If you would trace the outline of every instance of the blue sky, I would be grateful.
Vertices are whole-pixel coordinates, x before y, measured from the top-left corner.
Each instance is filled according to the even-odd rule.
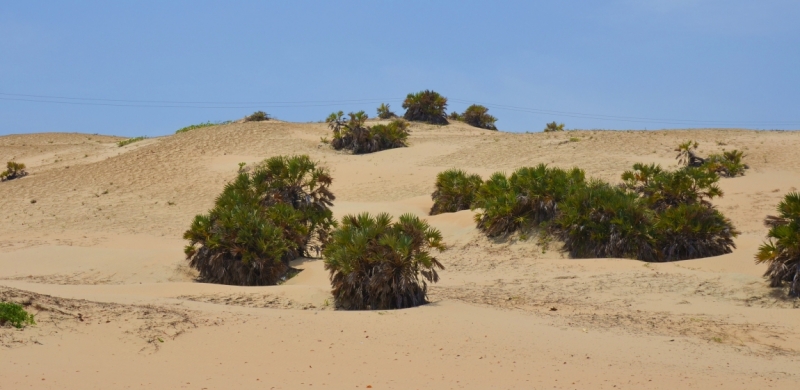
[[[379,101],[386,101],[399,113],[406,93],[432,88],[450,99],[449,109],[462,111],[471,101],[488,105],[501,131],[539,131],[550,121],[564,122],[567,128],[646,129],[701,127],[740,127],[760,129],[800,129],[800,1],[677,0],[561,1],[362,1],[319,2],[303,1],[132,1],[64,2],[28,0],[0,4],[0,134],[57,131],[124,135],[165,135],[191,123],[237,119],[258,109],[288,121],[318,121],[334,110],[364,111],[373,116]]]

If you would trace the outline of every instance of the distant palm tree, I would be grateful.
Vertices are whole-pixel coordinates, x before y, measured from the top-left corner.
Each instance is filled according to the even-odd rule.
[[[381,103],[381,104],[377,109],[377,113],[379,118],[382,119],[389,119],[393,118],[397,116],[395,113],[390,110],[390,108],[389,104]]]
[[[495,123],[498,119],[493,116],[488,114],[488,108],[478,105],[473,104],[467,108],[463,114],[459,115],[459,119],[473,126],[490,130],[497,130]]]
[[[565,126],[563,123],[559,124],[554,121],[555,122],[547,123],[544,132],[554,132],[563,131],[565,130]]]

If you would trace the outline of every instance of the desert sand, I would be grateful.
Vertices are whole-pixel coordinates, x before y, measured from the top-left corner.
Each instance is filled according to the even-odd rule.
[[[365,155],[338,153],[319,141],[331,134],[324,124],[270,122],[225,124],[117,147],[118,136],[52,133],[0,136],[0,163],[13,159],[27,165],[30,176],[0,184],[0,300],[27,303],[38,324],[21,330],[0,327],[0,389],[287,389],[310,388],[353,389],[553,389],[798,388],[800,372],[800,300],[787,298],[785,290],[769,288],[753,258],[767,231],[762,222],[786,193],[800,187],[800,132],[704,129],[656,131],[572,131],[560,133],[517,134],[479,130],[456,122],[446,127],[413,124],[409,147]],[[281,286],[241,287],[199,283],[185,261],[182,236],[195,214],[207,212],[225,183],[233,178],[240,162],[254,163],[279,154],[307,154],[333,170],[336,218],[361,211],[418,214],[442,231],[450,249],[438,257],[445,267],[441,282],[430,287],[428,306],[396,311],[349,312],[332,310],[329,281],[321,259],[303,259],[294,265],[304,271]],[[701,156],[727,148],[744,150],[750,168],[744,177],[720,179],[725,196],[715,202],[741,232],[734,253],[718,257],[666,263],[648,263],[627,259],[569,259],[554,241],[546,245],[533,238],[486,239],[475,229],[471,210],[427,217],[436,173],[455,166],[487,177],[492,173],[540,163],[585,169],[588,175],[614,182],[636,161],[676,167],[674,146],[687,139],[699,140]]]

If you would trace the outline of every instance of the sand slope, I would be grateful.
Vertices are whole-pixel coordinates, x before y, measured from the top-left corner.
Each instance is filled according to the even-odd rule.
[[[330,134],[324,124],[265,122],[216,126],[116,147],[117,137],[51,133],[0,137],[0,162],[14,158],[29,165],[30,176],[0,184],[0,298],[31,303],[39,324],[21,331],[0,328],[1,388],[296,388],[309,386],[335,388],[692,388],[793,388],[799,380],[800,302],[785,298],[785,291],[768,288],[752,258],[766,231],[761,222],[786,192],[800,188],[800,133],[738,130],[681,130],[649,132],[576,131],[559,134],[511,134],[479,130],[458,123],[447,126],[412,125],[411,147],[358,156],[335,152],[319,141]],[[336,217],[362,211],[419,214],[442,231],[451,249],[442,255],[442,281],[430,288],[431,306],[391,312],[339,312],[331,309],[327,275],[318,259],[296,261],[304,271],[284,285],[271,287],[237,287],[196,283],[183,257],[181,236],[195,214],[205,212],[241,162],[253,163],[274,155],[305,153],[333,170]],[[715,203],[742,232],[732,255],[655,265],[627,259],[565,259],[556,242],[542,248],[536,238],[489,240],[476,232],[471,211],[427,217],[435,174],[454,166],[484,175],[542,162],[562,167],[580,166],[591,176],[613,181],[634,162],[656,162],[674,168],[674,146],[687,139],[699,140],[701,155],[733,148],[745,150],[751,168],[744,177],[720,180],[726,196]]]

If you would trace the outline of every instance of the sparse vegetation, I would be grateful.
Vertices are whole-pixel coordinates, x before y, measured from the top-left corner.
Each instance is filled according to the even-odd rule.
[[[201,128],[209,127],[213,126],[229,124],[233,122],[231,121],[213,122],[208,121],[208,122],[192,125],[185,127],[180,129],[175,132],[176,134],[183,133],[193,130]]]
[[[332,180],[327,170],[304,155],[288,157],[280,156],[271,158],[258,165],[250,172],[240,172],[235,180],[227,185],[208,214],[197,215],[183,237],[191,242],[185,250],[190,266],[200,271],[200,279],[207,282],[238,285],[275,285],[290,271],[289,262],[300,256],[311,256],[312,249],[318,255],[328,242],[330,232],[336,223],[329,208],[335,198],[329,190]]]
[[[559,124],[554,121],[555,122],[547,123],[544,132],[556,132],[563,131],[565,130],[565,126],[563,123]]]
[[[133,143],[147,139],[147,137],[143,136],[139,137],[131,138],[117,142],[118,147],[122,147]]]
[[[455,212],[470,209],[475,195],[483,182],[480,176],[475,174],[471,175],[460,169],[452,169],[441,172],[437,175],[436,184],[436,188],[431,197],[434,203],[430,211],[430,215],[435,215],[448,212]]]
[[[464,113],[455,115],[458,115],[453,119],[462,120],[472,126],[490,130],[497,130],[495,123],[498,119],[488,114],[488,108],[480,105],[473,104],[466,109]]]
[[[11,180],[23,177],[28,175],[25,164],[19,163],[12,161],[7,161],[7,169],[0,174],[0,181],[4,181]]]
[[[271,119],[269,115],[265,112],[261,111],[257,111],[252,114],[244,118],[244,122],[249,122],[266,121]]]
[[[382,103],[377,109],[378,118],[383,119],[387,119],[396,118],[397,116],[395,113],[390,110],[390,108],[389,104]]]
[[[447,103],[447,99],[436,92],[427,90],[416,93],[408,94],[402,106],[406,111],[404,115],[405,120],[426,122],[432,124],[447,124],[446,111]]]
[[[766,263],[768,268],[764,276],[768,278],[772,287],[780,287],[786,282],[789,283],[789,296],[800,297],[800,193],[790,191],[777,206],[778,215],[765,218],[765,225],[769,228],[768,241],[761,245],[756,256],[756,263]]]
[[[374,216],[364,213],[356,216],[348,215],[342,219],[342,226],[333,232],[331,242],[324,251],[325,269],[329,270],[335,307],[347,310],[373,310],[396,309],[418,306],[427,303],[427,282],[436,283],[439,279],[437,271],[445,268],[431,253],[432,249],[442,252],[446,249],[439,231],[414,215],[408,214],[402,215],[397,222],[392,222],[392,217],[385,213]]]
[[[330,114],[326,121],[333,132],[333,139],[331,143],[334,149],[339,150],[345,149],[350,150],[355,154],[371,153],[383,150],[407,146],[406,142],[409,136],[408,123],[401,119],[394,120],[387,124],[380,124],[369,127],[365,125],[368,116],[362,111],[348,114],[348,118],[344,119],[344,112],[340,111]]]
[[[680,144],[675,150],[679,154],[675,157],[681,165],[692,167],[702,167],[707,170],[718,174],[725,177],[734,177],[744,175],[746,169],[750,168],[742,161],[745,156],[743,152],[738,150],[725,151],[721,154],[714,154],[710,155],[706,158],[699,157],[696,153],[697,152],[698,142],[690,140]]]
[[[21,328],[27,325],[35,325],[34,316],[30,314],[19,304],[7,302],[0,302],[0,325],[4,325],[7,323],[17,328]]]

